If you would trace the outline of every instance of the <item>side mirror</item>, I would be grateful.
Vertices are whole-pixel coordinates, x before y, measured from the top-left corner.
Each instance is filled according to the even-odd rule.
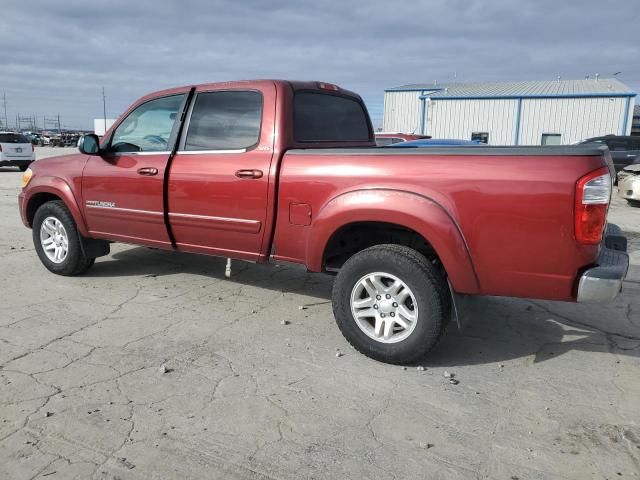
[[[94,134],[86,134],[81,137],[78,143],[78,147],[80,152],[84,154],[91,155],[98,155],[100,151],[100,147],[99,140],[98,136]]]

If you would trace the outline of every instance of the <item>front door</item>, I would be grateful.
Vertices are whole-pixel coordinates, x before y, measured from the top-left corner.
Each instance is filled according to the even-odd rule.
[[[167,248],[172,247],[164,221],[163,206],[163,182],[166,165],[177,137],[179,112],[182,112],[187,93],[179,93],[146,101],[132,109],[116,128],[107,144],[103,156],[90,156],[83,175],[82,187],[85,215],[90,233],[95,237]]]
[[[241,89],[207,90],[206,86],[197,90],[183,133],[179,150],[173,160],[169,179],[168,198],[169,220],[178,250],[231,256],[253,260],[260,256],[267,218],[269,179],[273,148],[273,114],[264,115],[265,109],[272,109],[275,103],[275,87],[268,83],[260,91]]]

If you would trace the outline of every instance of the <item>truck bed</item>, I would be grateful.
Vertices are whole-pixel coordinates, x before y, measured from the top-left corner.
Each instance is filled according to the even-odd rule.
[[[554,146],[550,147],[455,147],[403,149],[383,148],[299,149],[287,151],[282,161],[279,179],[279,202],[274,249],[276,259],[307,264],[312,270],[324,270],[323,257],[316,251],[331,228],[328,217],[343,208],[353,222],[380,221],[379,211],[404,211],[407,217],[431,215],[431,221],[420,227],[426,239],[436,247],[454,288],[461,293],[549,298],[559,300],[575,300],[575,280],[580,270],[592,264],[598,256],[599,246],[578,245],[573,233],[575,184],[580,177],[609,163],[604,149],[585,146]],[[290,220],[291,205],[309,204],[314,226],[295,225]],[[464,256],[473,273],[463,273],[459,266]],[[455,230],[461,242],[450,242],[450,230]],[[427,213],[427,209],[440,212],[448,221]],[[388,219],[392,224],[394,215],[390,213]]]

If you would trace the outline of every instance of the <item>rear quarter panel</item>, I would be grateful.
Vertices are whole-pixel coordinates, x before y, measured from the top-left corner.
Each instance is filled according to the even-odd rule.
[[[579,245],[574,238],[574,185],[581,176],[602,166],[605,161],[599,156],[531,155],[439,155],[426,153],[389,155],[360,153],[336,155],[319,152],[299,154],[294,151],[285,155],[282,162],[279,189],[279,206],[274,246],[276,258],[305,264],[312,270],[320,270],[326,232],[348,218],[357,220],[364,215],[372,220],[387,221],[392,218],[423,235],[434,247],[442,259],[453,286],[457,292],[567,300],[574,300],[574,283],[579,270],[593,262],[600,247]],[[288,213],[290,203],[307,203],[311,207],[312,221],[310,226],[291,225]],[[339,197],[352,198],[355,192],[368,192],[357,202],[339,202]]]

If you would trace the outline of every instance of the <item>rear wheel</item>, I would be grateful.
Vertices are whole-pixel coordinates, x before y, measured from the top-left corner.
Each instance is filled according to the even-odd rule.
[[[340,270],[334,284],[332,297],[334,314],[338,325],[346,339],[360,352],[374,359],[389,363],[409,363],[419,360],[435,345],[442,334],[450,314],[450,298],[445,280],[432,263],[425,257],[413,249],[398,245],[379,245],[364,250],[351,257]]]
[[[18,166],[21,172],[24,172],[29,168],[30,164],[23,164]]]
[[[33,240],[36,251],[43,265],[52,272],[60,275],[71,276],[83,273],[91,267],[96,260],[86,256],[82,249],[75,221],[62,201],[50,201],[39,207],[35,214],[32,228]]]
[[[633,207],[639,207],[640,209],[640,201],[636,200],[633,200],[627,199],[628,204]]]

